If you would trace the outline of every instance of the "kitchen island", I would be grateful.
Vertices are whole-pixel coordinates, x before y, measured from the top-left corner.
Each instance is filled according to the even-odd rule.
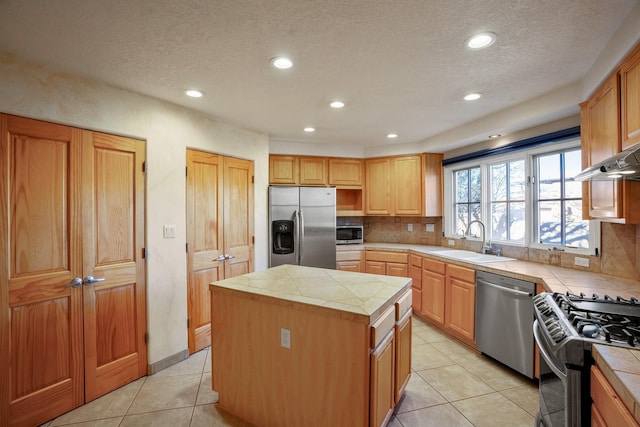
[[[287,265],[211,283],[212,343],[212,388],[219,393],[219,406],[256,426],[324,426],[328,425],[363,426],[384,425],[388,422],[409,378],[411,362],[411,279]]]

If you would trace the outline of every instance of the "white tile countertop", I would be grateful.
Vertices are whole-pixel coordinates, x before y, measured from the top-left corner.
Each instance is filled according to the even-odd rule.
[[[332,312],[343,317],[348,316],[359,322],[370,324],[388,307],[392,305],[402,294],[411,288],[411,279],[309,267],[289,265],[282,265],[276,267],[215,282],[210,285],[217,291],[224,290],[249,294],[253,298],[266,298],[290,304],[304,304],[309,309],[319,309]]]
[[[366,243],[362,245],[338,245],[336,250],[365,250],[406,251],[417,255],[424,256],[475,269],[495,273],[542,284],[545,290],[553,292],[564,292],[568,291],[578,294],[582,292],[590,296],[594,292],[600,295],[621,296],[626,298],[635,297],[640,299],[640,281],[605,274],[582,271],[545,264],[514,259],[506,260],[495,256],[496,262],[475,262],[471,259],[466,260],[454,259],[444,256],[445,251],[452,249],[441,246],[434,246],[388,243]]]

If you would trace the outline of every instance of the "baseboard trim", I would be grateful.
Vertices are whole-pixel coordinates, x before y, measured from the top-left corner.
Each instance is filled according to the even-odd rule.
[[[188,348],[181,351],[157,362],[152,364],[148,364],[147,371],[147,375],[152,375],[172,366],[188,358],[189,354]]]

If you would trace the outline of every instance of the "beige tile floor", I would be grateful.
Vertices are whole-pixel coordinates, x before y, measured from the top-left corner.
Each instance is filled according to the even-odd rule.
[[[413,329],[413,356],[412,377],[389,425],[393,427],[442,426],[523,426],[532,427],[538,407],[538,397],[536,384],[485,357],[469,350],[414,316]],[[44,426],[127,426],[243,426],[248,425],[216,407],[218,395],[211,390],[211,362],[209,348],[195,354],[184,361],[149,377],[142,378],[113,392],[49,422]]]

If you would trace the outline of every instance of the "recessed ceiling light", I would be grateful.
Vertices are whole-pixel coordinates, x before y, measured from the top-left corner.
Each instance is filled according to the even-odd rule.
[[[469,49],[474,50],[486,48],[494,43],[497,37],[495,33],[489,32],[482,33],[476,34],[472,36],[465,40],[465,46]]]
[[[465,95],[463,99],[467,101],[471,101],[476,100],[482,97],[482,93],[470,93],[466,95]]]
[[[293,62],[289,58],[285,57],[276,57],[271,59],[271,63],[273,67],[280,69],[288,69],[292,67],[293,66]]]
[[[488,136],[489,139],[493,139],[498,138],[502,136],[501,134],[493,134]]]
[[[202,91],[194,89],[187,89],[184,91],[186,95],[190,97],[197,98],[203,97],[205,93]]]
[[[334,101],[330,103],[330,107],[335,109],[339,109],[344,107],[345,106],[344,102],[340,101]]]
[[[394,139],[398,137],[398,135],[394,133],[389,133],[388,135],[387,133],[387,138],[390,139]]]
[[[629,175],[634,174],[637,172],[633,170],[626,170],[624,171],[620,171],[617,173],[624,175]]]
[[[315,128],[311,127],[305,127],[304,130],[304,132],[310,133],[315,131]]]

